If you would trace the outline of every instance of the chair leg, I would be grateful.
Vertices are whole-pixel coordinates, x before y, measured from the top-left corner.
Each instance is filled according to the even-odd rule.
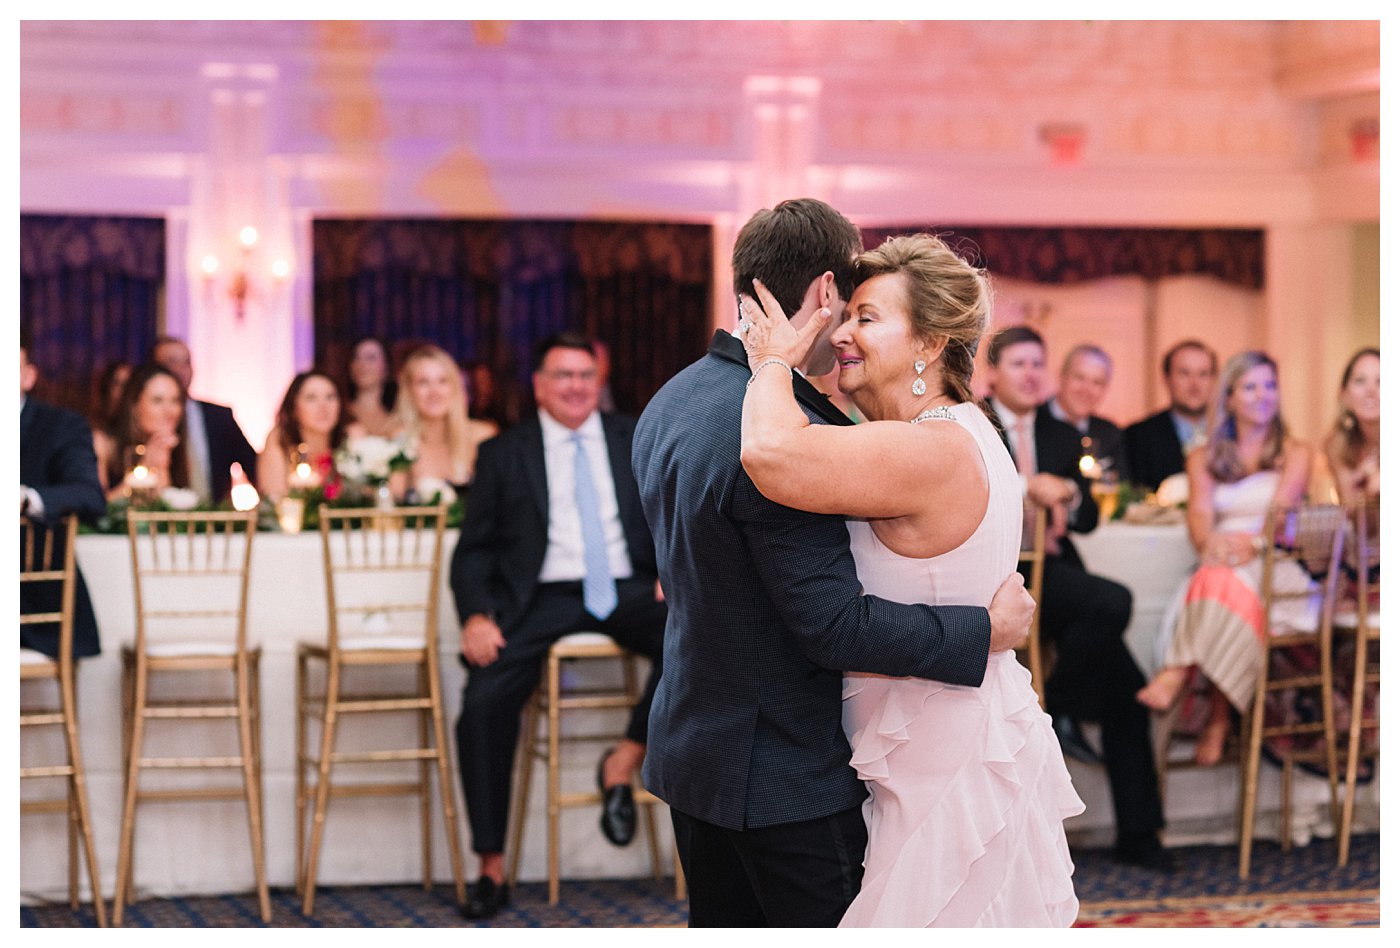
[[[456,898],[459,905],[466,905],[466,890],[464,864],[455,804],[455,785],[450,765],[450,749],[446,730],[440,681],[436,661],[431,661],[427,669],[428,688],[431,701],[431,721],[434,731],[439,788],[442,802],[443,817]]]
[[[107,927],[105,906],[95,850],[93,827],[86,786],[85,771],[77,727],[77,706],[76,683],[70,679],[60,682],[64,721],[64,734],[71,773],[68,779],[69,791],[70,886],[73,898],[77,897],[77,854],[75,844],[80,837],[92,891],[94,913],[99,927]]]
[[[1256,804],[1264,717],[1264,695],[1262,686],[1257,688],[1253,705],[1247,717],[1249,724],[1248,746],[1245,752],[1241,790],[1242,800],[1240,819],[1239,879],[1244,880],[1248,878],[1252,853],[1254,813]],[[1261,676],[1266,673],[1261,670]]]
[[[1352,829],[1359,764],[1361,734],[1363,729],[1366,670],[1369,648],[1369,642],[1362,626],[1359,622],[1355,634],[1355,650],[1351,692],[1351,711],[1347,739],[1345,784],[1343,794],[1340,827],[1338,833],[1338,866],[1345,866],[1349,858],[1349,848]]]
[[[266,877],[260,772],[256,747],[252,680],[259,657],[257,653],[240,655],[236,661],[237,719],[245,802],[247,809],[253,864],[261,918],[264,923],[271,923],[272,913]]]
[[[326,696],[320,748],[318,757],[315,802],[311,820],[311,831],[303,884],[303,915],[310,917],[314,910],[318,857],[323,838],[324,825],[329,796],[331,763],[334,745],[341,670],[338,664],[328,661],[327,666]]]
[[[1291,850],[1292,842],[1291,823],[1292,793],[1294,770],[1294,763],[1291,753],[1284,753],[1283,758],[1283,765],[1281,769],[1281,797],[1280,801],[1279,834],[1280,849],[1285,852]]]
[[[146,664],[141,656],[136,656],[132,705],[131,735],[128,743],[128,754],[120,835],[119,852],[112,913],[112,922],[115,927],[122,924],[124,909],[133,881],[133,845],[136,804],[139,793],[139,776],[143,746],[148,675]]]
[[[422,757],[418,762],[419,780],[419,801],[422,873],[422,883],[424,891],[432,891],[432,843],[431,824],[432,796],[431,792],[432,760]],[[426,657],[424,663],[417,666],[416,671],[418,695],[429,699],[429,707],[418,711],[415,715],[418,733],[418,748],[425,749],[429,747],[429,719],[432,713],[431,697],[427,681]]]
[[[548,718],[547,797],[548,876],[549,906],[556,906],[559,900],[560,834],[560,781],[560,661],[552,652],[547,659]]]
[[[517,879],[530,794],[538,740],[538,694],[532,694],[527,703],[523,715],[521,733],[516,752],[513,811],[508,864],[506,881],[514,887]]]
[[[306,685],[308,656],[298,651],[294,676],[294,697],[295,747],[294,751],[295,791],[294,795],[296,840],[295,847],[295,891],[298,896],[304,896],[304,881],[306,837],[306,771],[307,765],[305,732],[308,716],[306,712]]]

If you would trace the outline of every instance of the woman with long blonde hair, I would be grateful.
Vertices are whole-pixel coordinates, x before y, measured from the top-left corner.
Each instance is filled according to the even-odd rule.
[[[427,496],[427,490],[444,484],[452,486],[454,494],[471,482],[479,444],[498,433],[496,426],[489,422],[469,418],[466,392],[460,368],[446,351],[435,345],[424,345],[410,352],[403,360],[398,377],[398,396],[395,408],[395,436],[401,438],[415,459],[411,469],[412,486],[422,496]]]
[[[1140,703],[1162,712],[1174,705],[1195,666],[1213,686],[1210,717],[1197,742],[1196,761],[1204,766],[1219,762],[1230,724],[1230,706],[1243,713],[1252,703],[1256,678],[1261,672],[1258,639],[1285,629],[1304,630],[1316,627],[1316,604],[1304,599],[1283,603],[1274,616],[1275,629],[1263,629],[1260,590],[1266,514],[1271,505],[1294,505],[1304,498],[1311,468],[1311,448],[1289,436],[1279,411],[1277,364],[1266,354],[1255,349],[1235,355],[1225,366],[1208,414],[1208,442],[1188,455],[1185,464],[1190,486],[1187,520],[1189,534],[1202,563],[1191,579],[1160,670],[1138,694]],[[1283,592],[1308,590],[1312,581],[1294,561],[1279,562],[1273,580],[1275,588]]]

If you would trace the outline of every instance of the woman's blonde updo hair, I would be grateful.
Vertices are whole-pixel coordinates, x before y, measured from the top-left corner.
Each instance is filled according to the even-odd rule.
[[[915,338],[932,343],[947,340],[940,360],[944,394],[958,402],[976,402],[971,386],[976,348],[989,323],[992,298],[991,286],[985,271],[969,264],[938,237],[926,233],[888,238],[883,244],[858,256],[855,265],[857,285],[871,278],[887,274],[901,274],[905,277],[906,301]]]

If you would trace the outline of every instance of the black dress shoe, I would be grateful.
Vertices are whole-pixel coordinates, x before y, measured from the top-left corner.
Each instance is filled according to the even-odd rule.
[[[1052,716],[1052,725],[1063,752],[1067,756],[1084,763],[1100,765],[1103,761],[1102,755],[1089,744],[1083,734],[1077,721],[1065,715]]]
[[[1155,834],[1127,834],[1120,837],[1114,848],[1113,857],[1116,862],[1165,874],[1173,874],[1176,870],[1175,859],[1170,851],[1161,845]]]
[[[509,902],[509,884],[498,883],[489,877],[483,876],[470,889],[467,904],[462,908],[462,913],[466,918],[478,920],[493,918]]]
[[[597,785],[603,799],[603,807],[600,823],[603,834],[613,844],[620,847],[626,847],[634,837],[636,829],[636,811],[631,786],[627,784],[610,787],[604,787],[604,766],[613,749],[608,749],[599,762],[597,772]]]

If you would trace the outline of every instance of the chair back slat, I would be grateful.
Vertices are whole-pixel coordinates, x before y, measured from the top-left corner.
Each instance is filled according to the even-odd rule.
[[[50,525],[24,517],[20,517],[21,547],[20,581],[21,597],[20,626],[56,625],[58,629],[58,645],[60,661],[71,661],[73,608],[76,584],[75,545],[77,530],[77,517],[69,514],[56,525]],[[46,604],[52,602],[57,608],[35,609],[36,597]]]
[[[392,638],[412,641],[436,654],[442,541],[446,523],[447,505],[428,507],[333,509],[323,505],[319,512],[328,611],[328,646],[334,650],[354,638]]]
[[[136,648],[138,653],[163,640],[204,643],[223,651],[230,646],[240,653],[247,649],[247,610],[252,549],[257,521],[256,511],[240,512],[131,512],[127,519],[134,581],[133,592],[136,610]]]

